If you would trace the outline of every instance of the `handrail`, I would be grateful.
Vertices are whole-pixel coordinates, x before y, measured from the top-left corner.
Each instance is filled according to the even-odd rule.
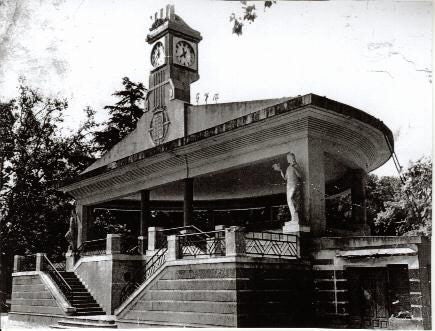
[[[164,264],[166,260],[166,254],[168,248],[164,247],[157,250],[150,259],[146,262],[144,266],[139,269],[133,279],[133,285],[131,282],[127,283],[125,287],[121,291],[120,305],[128,299],[137,288],[138,288],[150,277],[158,270],[158,268]],[[152,272],[147,272],[150,270]]]
[[[67,286],[68,290],[72,292],[72,289],[66,281],[58,271],[56,268],[51,262],[45,254],[43,255],[45,259],[50,265],[54,270],[59,278],[61,279],[63,283]]]
[[[176,230],[180,230],[189,228],[193,228],[198,231],[198,232],[207,235],[205,236],[209,236],[203,231],[194,225],[188,225],[186,226],[170,228],[157,231],[160,232],[164,232]]]
[[[211,235],[209,234],[224,233],[224,230],[213,230],[215,231],[211,231],[199,233],[192,233],[178,234],[177,237],[193,236],[197,236],[201,234],[205,235],[210,238],[211,238]]]
[[[80,246],[79,246],[77,250],[80,256],[84,256],[89,254],[86,253],[93,252],[97,252],[98,253],[93,255],[99,255],[98,252],[103,255],[106,251],[106,238],[101,238],[99,239],[91,240],[82,242]],[[99,247],[95,244],[100,244],[101,247]],[[93,246],[94,245],[98,247],[96,248],[91,246]]]
[[[102,241],[106,241],[106,238],[102,238],[98,239],[90,240],[82,242],[80,246],[78,248],[79,252],[83,247],[84,246],[88,245],[86,244],[94,243]]]

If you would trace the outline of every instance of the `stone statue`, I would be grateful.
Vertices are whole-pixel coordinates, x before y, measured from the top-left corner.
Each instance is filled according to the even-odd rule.
[[[295,155],[291,152],[287,154],[287,160],[289,164],[284,174],[279,164],[273,164],[272,168],[276,171],[279,171],[282,177],[286,182],[286,189],[287,201],[291,216],[291,221],[299,224],[299,215],[301,208],[301,200],[302,196],[301,192],[302,186],[302,172],[299,166],[296,161]]]
[[[69,223],[69,227],[68,231],[65,235],[66,240],[68,241],[69,245],[68,249],[73,252],[75,252],[77,248],[78,227],[78,224],[77,219],[78,215],[76,213],[74,208],[73,210],[70,217]]]

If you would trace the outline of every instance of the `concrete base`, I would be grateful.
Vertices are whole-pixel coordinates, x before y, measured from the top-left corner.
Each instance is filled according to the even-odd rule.
[[[285,222],[283,227],[282,229],[283,233],[291,234],[295,234],[297,235],[301,232],[305,232],[309,233],[310,231],[310,227],[308,226],[302,225],[297,222],[291,221],[287,222]]]
[[[65,318],[65,316],[59,315],[55,315],[35,313],[30,313],[10,312],[8,315],[7,329],[23,328],[27,328],[36,327],[34,328],[48,327],[51,325],[56,324],[60,319]]]
[[[72,271],[74,267],[74,265],[76,261],[76,254],[74,253],[70,250],[68,250],[65,256],[66,256],[66,271]]]

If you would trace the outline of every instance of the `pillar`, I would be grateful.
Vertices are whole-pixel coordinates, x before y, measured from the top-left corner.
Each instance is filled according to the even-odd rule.
[[[82,204],[77,204],[76,208],[76,212],[78,217],[77,222],[78,231],[77,238],[77,248],[79,248],[83,242],[87,241],[88,233],[88,228],[91,222],[92,218],[92,209],[90,206],[80,205]]]
[[[36,266],[35,270],[38,271],[43,271],[44,269],[44,264],[45,260],[44,258],[45,254],[43,253],[37,253],[36,256]]]
[[[193,178],[185,178],[184,181],[184,199],[183,210],[184,214],[183,223],[184,227],[192,224],[193,209]]]
[[[179,248],[178,239],[176,235],[169,235],[171,236],[167,236],[167,247],[168,249],[166,255],[166,261],[173,261],[179,258]]]
[[[326,229],[325,206],[325,180],[324,157],[324,152],[322,148],[322,142],[317,139],[308,138],[308,153],[306,161],[306,169],[304,191],[304,202],[306,205],[304,209],[306,216],[307,214],[306,220],[311,229],[311,233],[316,236],[323,235]]]
[[[121,235],[119,234],[107,234],[106,241],[106,254],[110,255],[113,254],[120,254],[121,252]]]
[[[150,225],[151,216],[150,211],[150,191],[148,190],[142,190],[140,193],[141,198],[140,205],[140,226],[139,235],[143,237],[147,237],[147,229]]]
[[[159,246],[159,241],[163,240],[162,239],[162,235],[164,237],[161,232],[164,229],[161,227],[149,227],[148,230],[148,244],[147,249],[152,252],[153,252],[157,249],[163,248]]]
[[[236,256],[245,255],[246,253],[245,228],[236,226],[232,226],[225,229],[225,240],[226,252],[226,256]]]
[[[366,213],[366,194],[367,176],[365,171],[361,169],[357,169],[352,172],[351,185],[352,215],[353,224],[362,225],[366,225],[367,218]]]
[[[15,255],[14,258],[13,272],[19,272],[21,271],[21,267],[24,259],[24,256],[19,255]]]

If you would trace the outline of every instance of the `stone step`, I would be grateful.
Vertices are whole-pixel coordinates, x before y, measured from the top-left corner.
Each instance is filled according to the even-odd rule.
[[[99,305],[98,306],[95,302],[94,304],[90,304],[74,305],[74,307],[76,310],[77,311],[81,311],[98,310],[102,310]]]
[[[81,317],[73,316],[67,316],[63,317],[62,321],[67,321],[86,322],[92,323],[109,324],[115,324],[115,319],[113,315],[106,315],[104,316],[99,315],[95,316],[79,316]]]
[[[227,314],[237,314],[238,308],[236,302],[223,302],[201,301],[183,301],[162,300],[158,301],[141,301],[141,309],[149,311],[161,311],[184,312],[210,313]]]
[[[102,311],[101,306],[100,308],[98,304],[93,304],[95,305],[81,306],[74,306],[74,309],[75,307],[77,312],[95,311]]]
[[[194,312],[183,312],[161,311],[152,311],[134,310],[127,313],[123,318],[127,320],[138,320],[156,323],[172,323],[192,325],[199,324],[205,326],[209,325],[215,327],[230,327],[236,325],[237,319],[237,315],[231,314],[202,313]]]
[[[231,290],[198,290],[194,291],[192,290],[188,291],[182,290],[150,290],[145,293],[145,298],[149,300],[160,301],[201,301],[224,302],[233,302],[237,299],[236,292]]]
[[[102,323],[86,321],[82,321],[72,320],[73,321],[67,320],[60,320],[62,321],[58,321],[58,326],[66,328],[112,328],[117,328],[117,325],[113,323]]]
[[[103,311],[90,311],[86,312],[76,312],[76,316],[88,316],[101,315],[105,315],[105,312]]]

